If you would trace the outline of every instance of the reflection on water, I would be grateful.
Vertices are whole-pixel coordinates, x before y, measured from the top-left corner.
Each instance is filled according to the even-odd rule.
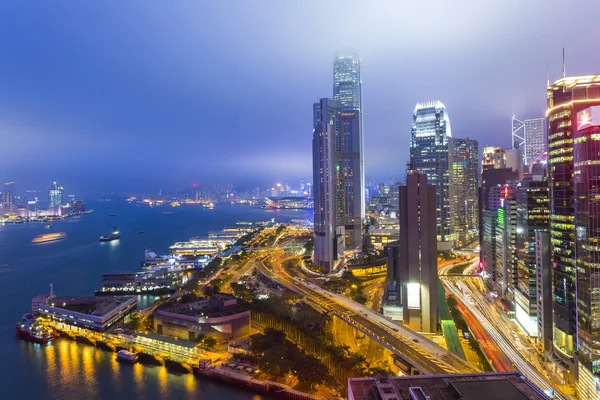
[[[144,398],[149,399],[191,399],[204,398],[208,399],[225,397],[229,400],[251,399],[256,400],[266,400],[267,398],[229,387],[189,374],[178,374],[170,373],[165,366],[151,366],[137,363],[132,365],[117,361],[115,353],[99,349],[93,346],[76,342],[66,339],[60,339],[50,344],[41,345],[20,341],[24,361],[31,364],[32,372],[41,371],[47,376],[46,385],[29,389],[29,393],[33,393],[33,398],[61,399],[95,399],[99,398],[122,399]]]

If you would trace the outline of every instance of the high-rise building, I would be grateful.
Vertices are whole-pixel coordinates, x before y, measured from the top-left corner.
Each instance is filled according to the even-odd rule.
[[[482,172],[488,169],[497,169],[506,168],[506,156],[505,151],[502,147],[486,146],[483,148],[482,161]]]
[[[478,154],[478,144],[477,140],[450,138],[449,143],[450,193],[451,204],[457,247],[465,247],[476,234],[479,226],[478,187],[478,171],[479,167]]]
[[[314,128],[313,133],[313,175],[314,207],[314,264],[324,272],[330,272],[339,256],[343,251],[344,238],[338,228],[337,221],[337,191],[339,187],[338,174],[336,170],[336,142],[339,138],[341,115],[339,102],[329,99],[321,99],[319,103],[315,103],[313,109]]]
[[[2,203],[3,207],[7,208],[11,208],[14,203],[14,182],[5,182],[4,187],[4,189],[2,193]]]
[[[519,147],[518,149],[506,149],[505,152],[506,168],[509,168],[517,172],[517,180],[523,180],[524,172],[523,155],[522,151]]]
[[[527,119],[522,121],[513,116],[512,119],[512,130],[513,148],[521,150],[522,160],[523,164],[528,166],[537,161],[545,159],[546,150],[547,152],[545,129],[545,118]]]
[[[530,166],[535,163],[546,159],[547,149],[545,127],[545,118],[537,118],[535,119],[528,119],[524,121],[525,143],[525,150],[523,156],[526,165]]]
[[[499,202],[499,206],[497,210],[496,245],[495,255],[496,259],[496,278],[494,282],[494,287],[499,295],[512,307],[514,304],[514,294],[517,281],[516,252],[516,242],[517,216],[516,199],[517,187],[515,183],[495,187],[490,190],[490,197],[494,197],[498,193]]]
[[[56,182],[53,182],[50,188],[49,193],[49,208],[55,208],[61,206],[63,203],[63,187],[59,186]]]
[[[362,239],[363,231],[362,226],[365,216],[365,206],[366,202],[365,189],[364,150],[362,102],[362,86],[359,56],[355,54],[336,55],[333,66],[333,99],[339,102],[341,113],[340,136],[337,140],[337,168],[339,167],[341,181],[339,191],[339,224],[344,225],[346,238],[346,249],[360,249],[363,243]]]
[[[548,127],[548,157],[551,206],[550,232],[552,240],[553,290],[553,339],[554,353],[565,362],[572,366],[577,382],[578,395],[582,398],[597,398],[594,374],[600,373],[600,278],[600,252],[598,248],[600,237],[597,221],[600,216],[600,110],[600,75],[562,77],[547,87],[548,103],[547,117]]]
[[[549,231],[537,230],[535,234],[536,280],[537,317],[538,337],[539,346],[544,354],[549,354],[552,350],[552,269],[550,261],[550,236]]]
[[[537,322],[538,314],[536,292],[536,261],[535,232],[548,230],[550,214],[549,207],[549,193],[547,181],[524,181],[517,190],[516,203],[517,210],[516,239],[517,286],[514,294],[515,304],[515,315],[517,321],[528,335],[537,336],[538,329]]]
[[[399,218],[400,232],[398,265],[399,269],[401,301],[403,308],[403,323],[415,330],[421,332],[436,332],[438,316],[437,309],[438,278],[437,267],[436,212],[436,191],[434,186],[428,183],[427,174],[415,172],[408,172],[406,184],[399,187]]]
[[[414,109],[410,148],[410,169],[427,175],[429,184],[434,185],[436,190],[436,213],[438,250],[443,251],[449,251],[454,244],[454,224],[451,216],[450,183],[448,144],[451,134],[450,120],[444,104],[438,100],[424,103],[418,103]]]

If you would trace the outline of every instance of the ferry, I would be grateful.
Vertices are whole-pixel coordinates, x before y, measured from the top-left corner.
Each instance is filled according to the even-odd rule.
[[[212,202],[208,202],[210,203],[203,203],[203,207],[209,209],[214,209],[214,203]]]
[[[124,361],[132,364],[137,362],[139,357],[137,353],[126,351],[128,350],[120,350],[117,354],[117,360],[122,361]]]
[[[45,229],[51,229],[52,228],[52,224],[47,224],[46,226],[45,224]]]
[[[16,329],[19,336],[26,340],[30,340],[37,343],[45,343],[58,338],[57,332],[50,328],[45,327],[38,323],[33,315],[34,314],[24,314],[21,322],[16,323]]]
[[[58,232],[54,233],[42,234],[35,237],[32,241],[32,243],[42,243],[47,242],[54,241],[66,238],[67,234],[64,232]]]
[[[110,235],[104,235],[100,236],[100,241],[102,242],[106,242],[116,240],[120,238],[119,232],[117,228],[118,227],[113,227],[112,234]]]

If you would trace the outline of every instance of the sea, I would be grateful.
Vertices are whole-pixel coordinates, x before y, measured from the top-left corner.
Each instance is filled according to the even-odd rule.
[[[20,320],[23,314],[31,311],[31,298],[37,295],[49,293],[49,285],[53,284],[56,295],[92,295],[99,287],[101,273],[115,271],[137,271],[147,248],[159,254],[167,254],[169,246],[175,242],[206,235],[208,231],[219,230],[238,221],[264,221],[274,219],[281,223],[304,218],[304,211],[271,211],[246,205],[217,204],[213,210],[194,205],[150,207],[144,204],[137,205],[124,202],[98,202],[86,204],[94,213],[53,222],[50,231],[41,223],[0,225],[0,399],[184,399],[271,400],[268,396],[258,395],[190,374],[175,374],[167,371],[165,367],[117,363],[114,353],[65,339],[42,345],[20,340],[15,332],[15,323]],[[67,237],[59,241],[34,244],[30,241],[37,235],[51,232],[65,232]],[[110,234],[113,225],[120,230],[121,240],[99,243],[99,236]],[[149,296],[138,296],[139,305],[149,304],[153,298]]]

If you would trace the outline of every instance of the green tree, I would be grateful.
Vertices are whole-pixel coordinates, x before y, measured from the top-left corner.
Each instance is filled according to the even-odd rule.
[[[203,349],[210,351],[214,348],[217,343],[217,339],[212,336],[207,336],[204,340],[203,345]]]
[[[328,371],[325,365],[319,360],[313,356],[306,354],[294,364],[294,371],[296,376],[301,383],[311,386],[318,384],[323,383],[327,380],[328,375]]]
[[[287,348],[284,344],[278,345],[268,349],[259,360],[258,364],[261,371],[271,376],[277,377],[281,377],[287,374],[291,369],[292,365],[286,356]]]

